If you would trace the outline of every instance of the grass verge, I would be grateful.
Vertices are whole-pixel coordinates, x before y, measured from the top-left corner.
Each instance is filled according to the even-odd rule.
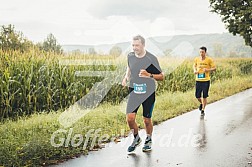
[[[98,148],[97,141],[93,139],[97,136],[94,136],[95,131],[99,128],[99,136],[105,138],[101,141],[107,142],[113,140],[118,135],[122,135],[121,130],[124,130],[126,135],[129,130],[126,123],[124,111],[125,109],[125,102],[124,104],[115,106],[108,104],[104,104],[95,109],[77,122],[72,127],[65,129],[58,123],[58,118],[62,111],[39,114],[34,114],[29,117],[23,117],[15,121],[8,120],[4,123],[0,124],[0,131],[1,135],[0,140],[0,166],[40,166],[58,163],[70,158],[77,157],[82,154],[87,154],[89,150]],[[166,92],[160,95],[156,99],[156,103],[153,116],[153,120],[154,124],[158,124],[168,119],[175,117],[198,107],[198,103],[194,96],[194,90],[191,90],[184,93],[180,92],[172,93]],[[252,87],[252,78],[249,76],[245,77],[236,77],[216,82],[210,86],[210,92],[209,103],[213,102],[242,91]],[[57,147],[53,147],[51,142],[52,136],[57,130],[61,130],[61,133],[58,133],[54,141],[55,143],[60,145],[62,142],[62,146]],[[139,111],[137,121],[142,129],[143,125],[141,114],[141,111]],[[87,137],[87,132],[93,131],[93,135]],[[92,149],[92,142],[95,141],[95,147]]]

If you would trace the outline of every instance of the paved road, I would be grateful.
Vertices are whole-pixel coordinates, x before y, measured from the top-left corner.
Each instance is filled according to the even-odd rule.
[[[164,122],[154,127],[153,142],[153,150],[149,153],[144,153],[140,150],[142,146],[137,148],[136,153],[132,155],[127,155],[126,149],[131,142],[132,138],[130,137],[124,139],[118,144],[112,143],[108,144],[104,149],[95,152],[90,152],[88,156],[83,156],[79,158],[68,161],[57,166],[66,167],[93,167],[95,166],[102,167],[167,167],[171,166],[186,167],[251,167],[252,155],[252,89],[250,89],[245,91],[211,104],[207,106],[205,118],[201,118],[198,110],[194,110],[170,120]],[[142,130],[139,135],[144,139],[145,135],[144,131]]]

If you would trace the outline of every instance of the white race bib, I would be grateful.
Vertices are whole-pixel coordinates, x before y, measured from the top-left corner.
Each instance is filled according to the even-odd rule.
[[[139,94],[145,94],[146,93],[146,89],[147,87],[146,83],[140,84],[133,83],[134,91],[134,93]]]

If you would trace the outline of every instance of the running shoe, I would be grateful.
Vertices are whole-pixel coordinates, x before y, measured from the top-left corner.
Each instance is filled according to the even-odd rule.
[[[199,105],[199,109],[201,112],[202,108],[202,104]]]
[[[204,116],[205,114],[204,110],[201,110],[201,116]]]
[[[137,146],[138,147],[140,145],[141,141],[142,141],[140,137],[136,137],[133,141],[132,143],[128,148],[128,153],[134,152]]]
[[[145,140],[144,147],[142,149],[143,152],[147,152],[151,151],[152,140],[150,138],[149,140]]]

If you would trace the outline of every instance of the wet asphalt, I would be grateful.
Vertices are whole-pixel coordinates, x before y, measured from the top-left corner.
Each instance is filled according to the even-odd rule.
[[[67,161],[56,166],[59,167],[145,167],[217,167],[252,167],[251,163],[252,161],[252,88],[239,93],[219,101],[207,105],[205,117],[200,117],[200,110],[194,110],[177,117],[164,122],[154,127],[153,138],[152,151],[148,153],[141,152],[144,141],[141,146],[136,149],[135,154],[129,155],[127,153],[127,148],[132,142],[132,135],[126,138],[121,139],[121,142],[117,143],[112,142],[105,145],[105,148],[98,151],[92,151],[86,156],[82,156],[78,158]],[[145,138],[145,131],[141,129],[140,133],[143,142]]]

